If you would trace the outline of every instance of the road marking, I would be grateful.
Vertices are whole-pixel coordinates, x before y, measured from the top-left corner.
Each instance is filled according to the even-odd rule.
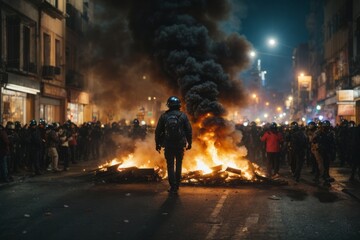
[[[217,233],[221,226],[221,222],[218,217],[222,208],[223,208],[224,204],[225,201],[228,196],[228,192],[226,190],[219,200],[211,214],[209,218],[210,218],[209,222],[213,224],[211,228],[211,229],[207,235],[206,239],[215,239],[215,234]]]
[[[236,229],[235,234],[233,237],[233,239],[240,239],[245,236],[248,232],[250,227],[258,223],[259,218],[259,214],[255,213],[253,213],[248,217],[246,218],[245,223],[244,225],[241,225]]]

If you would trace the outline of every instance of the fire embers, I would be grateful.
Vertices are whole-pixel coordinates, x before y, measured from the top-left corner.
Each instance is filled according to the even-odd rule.
[[[102,167],[96,170],[95,175],[95,179],[104,182],[128,183],[129,182],[156,182],[161,181],[163,177],[163,173],[162,169],[158,168],[139,168],[134,166],[132,167],[121,167],[121,163],[106,167]]]
[[[208,173],[205,173],[201,170],[191,171],[183,174],[182,179],[182,184],[189,185],[215,186],[234,186],[246,184],[257,184],[255,183],[261,184],[282,185],[286,185],[289,183],[282,179],[272,179],[264,177],[257,170],[261,169],[255,169],[254,173],[254,177],[250,178],[246,173],[237,168],[227,167],[224,170],[222,164],[211,168],[212,172]]]

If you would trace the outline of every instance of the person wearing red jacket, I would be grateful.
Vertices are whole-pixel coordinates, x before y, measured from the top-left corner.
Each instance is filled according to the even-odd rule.
[[[267,177],[272,177],[276,178],[279,177],[280,160],[281,142],[283,141],[283,137],[281,133],[277,131],[277,124],[273,122],[273,123],[270,124],[269,129],[265,132],[261,138],[261,141],[266,143],[266,149],[267,161],[266,165],[267,169]],[[274,175],[271,174],[274,169]]]

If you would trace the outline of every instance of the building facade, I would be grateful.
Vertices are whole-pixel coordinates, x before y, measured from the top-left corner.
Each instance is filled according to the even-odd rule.
[[[3,125],[8,121],[18,121],[23,124],[27,123],[32,119],[43,119],[47,122],[63,122],[69,119],[79,124],[85,121],[90,121],[92,117],[89,109],[90,97],[86,90],[86,76],[80,72],[84,71],[80,66],[79,49],[92,16],[92,6],[88,0],[66,0],[0,0],[0,79],[1,83],[0,100],[0,121]]]

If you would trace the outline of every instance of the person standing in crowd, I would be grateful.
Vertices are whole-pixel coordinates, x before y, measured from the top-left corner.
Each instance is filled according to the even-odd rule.
[[[189,120],[185,113],[180,111],[181,106],[181,102],[179,98],[175,96],[169,97],[167,102],[168,110],[160,116],[155,132],[155,137],[156,151],[160,152],[162,147],[164,147],[164,154],[166,159],[167,165],[168,180],[171,188],[167,191],[171,193],[177,193],[181,181],[182,163],[185,147],[188,151],[192,146],[192,128]],[[176,158],[176,164],[174,163]]]
[[[137,139],[144,140],[146,136],[146,128],[145,128],[141,126],[140,127],[140,123],[138,119],[135,119],[134,118],[132,127],[129,133],[129,137],[135,140]]]
[[[10,151],[8,157],[8,163],[7,161],[8,166],[9,174],[13,173],[17,168],[18,163],[16,161],[16,153],[17,145],[19,141],[19,138],[17,133],[15,130],[15,125],[12,121],[8,121],[6,125],[6,131],[9,139],[10,145]]]
[[[46,123],[44,119],[40,118],[39,122],[38,127],[42,141],[40,155],[40,167],[41,171],[42,171],[46,170],[49,163],[48,156],[46,152]]]
[[[312,142],[315,135],[316,129],[316,123],[312,121],[310,122],[309,122],[306,130],[307,142],[308,143],[306,157],[308,165],[311,167],[312,171],[309,173],[314,174],[318,171],[317,168],[318,170],[316,159],[313,150],[312,151],[313,144]]]
[[[10,180],[8,176],[8,164],[7,166],[8,159],[7,159],[10,153],[10,142],[8,138],[8,136],[3,126],[1,124],[0,127],[0,174],[1,180],[5,182],[9,182]]]
[[[307,140],[306,136],[302,130],[300,128],[297,122],[293,121],[290,125],[290,132],[288,136],[286,141],[288,144],[287,148],[288,146],[289,159],[291,171],[296,182],[299,182],[301,172],[305,158],[305,155],[307,147]]]
[[[92,156],[93,160],[99,160],[100,156],[100,149],[103,135],[102,137],[101,121],[97,121],[93,127],[90,133],[90,143]]]
[[[78,129],[75,123],[69,122],[69,134],[71,135],[71,139],[69,142],[70,155],[70,159],[73,164],[76,164],[78,160],[77,144],[78,134]]]
[[[337,130],[336,133],[336,140],[338,156],[340,161],[340,166],[342,166],[346,165],[344,164],[349,162],[349,158],[348,153],[349,155],[348,148],[349,129],[348,128],[349,124],[346,119],[342,119],[340,125]]]
[[[71,140],[67,130],[64,126],[60,126],[62,127],[59,127],[59,131],[58,131],[60,143],[60,159],[63,163],[63,169],[64,171],[68,171],[69,169],[69,160],[70,156],[69,149],[69,140]]]
[[[46,128],[46,144],[48,157],[50,158],[50,164],[48,168],[49,171],[56,172],[60,171],[60,169],[58,167],[58,163],[59,157],[58,153],[57,148],[59,144],[59,138],[54,128],[54,125],[48,125]]]
[[[314,147],[314,151],[319,171],[316,173],[314,181],[319,182],[320,176],[324,180],[323,185],[326,186],[330,186],[330,183],[335,180],[330,177],[329,170],[330,166],[330,162],[333,158],[332,154],[334,153],[331,150],[335,148],[335,138],[333,133],[330,128],[331,124],[328,120],[323,121],[319,123],[319,129],[315,133],[313,140]]]
[[[282,134],[278,132],[277,128],[277,124],[273,122],[273,123],[270,124],[269,129],[265,131],[265,132],[261,138],[261,141],[266,143],[266,149],[267,161],[266,165],[267,171],[267,177],[271,178],[272,177],[276,178],[279,177],[280,160],[280,156],[281,144],[283,140],[283,138]]]
[[[257,162],[257,161],[260,156],[261,152],[260,153],[261,147],[260,136],[256,122],[252,121],[249,126],[246,135],[246,146],[248,150],[248,157],[251,162]]]
[[[348,154],[349,158],[349,162],[351,167],[351,175],[349,179],[349,181],[355,181],[355,176],[356,172],[357,172],[359,180],[360,180],[360,153],[359,149],[360,137],[360,127],[355,125],[355,121],[350,121],[349,124],[348,140],[349,150]]]
[[[29,159],[33,169],[34,170],[36,175],[41,175],[42,173],[40,168],[42,145],[43,143],[39,129],[38,130],[36,119],[35,121],[34,119],[30,121],[29,126],[27,139],[29,155]]]

